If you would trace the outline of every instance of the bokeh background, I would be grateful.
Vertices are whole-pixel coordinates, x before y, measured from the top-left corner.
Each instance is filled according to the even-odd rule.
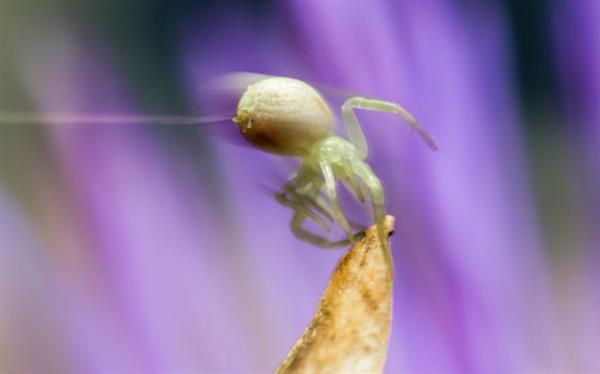
[[[395,266],[393,324],[386,373],[597,373],[600,369],[600,7],[597,0],[547,1],[305,1],[263,2],[128,0],[0,0],[0,111],[211,114],[215,104],[205,82],[232,69],[286,75],[404,104],[435,137],[441,149],[433,154],[399,120],[384,114],[360,113],[370,147],[369,162],[385,183],[388,211],[398,218],[392,244]],[[229,134],[226,140],[201,126],[50,126],[0,125],[0,374],[103,373],[260,373],[273,371],[308,322],[341,251],[325,251],[296,240],[287,227],[291,212],[275,203],[269,191],[292,170],[288,162],[241,145]]]

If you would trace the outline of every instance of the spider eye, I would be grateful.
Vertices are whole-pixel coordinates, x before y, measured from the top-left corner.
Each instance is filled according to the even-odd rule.
[[[244,127],[249,121],[250,120],[249,115],[247,112],[242,110],[243,111],[238,111],[236,117],[235,117],[231,120],[236,124],[241,127]]]

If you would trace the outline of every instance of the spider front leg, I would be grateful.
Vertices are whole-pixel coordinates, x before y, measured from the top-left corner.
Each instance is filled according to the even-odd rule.
[[[375,174],[367,164],[358,160],[353,160],[352,162],[353,170],[365,184],[369,191],[371,199],[375,221],[377,228],[378,237],[382,245],[387,260],[391,267],[392,262],[390,249],[384,225],[385,213],[384,201],[385,201],[384,193],[380,179]]]
[[[399,105],[395,103],[381,100],[355,96],[347,99],[342,106],[342,113],[349,137],[357,149],[359,158],[364,159],[367,154],[367,147],[363,132],[353,109],[363,109],[391,113],[399,115],[408,125],[416,131],[431,149],[437,150],[437,146],[435,142],[428,132],[421,126],[409,112]]]

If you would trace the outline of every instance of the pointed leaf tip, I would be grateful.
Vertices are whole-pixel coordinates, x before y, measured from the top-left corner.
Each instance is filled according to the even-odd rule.
[[[316,312],[308,327],[294,345],[283,362],[276,370],[276,374],[301,373],[346,372],[382,372],[387,352],[390,331],[392,295],[392,278],[384,251],[378,238],[376,229],[373,225],[367,232],[364,238],[351,248],[339,261],[322,296]],[[388,215],[385,220],[386,231],[390,234],[393,230],[394,218]]]

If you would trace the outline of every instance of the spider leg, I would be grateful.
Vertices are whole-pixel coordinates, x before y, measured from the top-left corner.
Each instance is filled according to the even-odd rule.
[[[362,203],[363,203],[365,198],[363,192],[358,183],[355,175],[353,171],[352,165],[349,159],[345,158],[343,162],[345,170],[344,175],[342,179],[347,188],[351,192],[355,199]]]
[[[315,205],[315,209],[325,209],[321,212],[331,221],[334,222],[333,213],[331,208],[323,199],[318,193],[317,190],[317,194],[309,200],[310,203]],[[350,227],[359,231],[366,231],[367,227],[363,225],[350,220],[348,220]],[[364,200],[364,195],[362,200],[358,198],[362,203]],[[363,194],[361,189],[360,191],[361,195]],[[317,205],[321,208],[316,208]],[[359,235],[357,232],[355,236]]]
[[[334,222],[334,216],[331,208],[324,200],[319,194],[319,191],[315,191],[314,193],[309,195],[306,200],[307,203],[320,213],[324,215],[329,221]]]
[[[301,213],[312,220],[319,225],[326,231],[330,231],[329,225],[318,215],[311,210],[309,206],[313,206],[317,210],[332,220],[330,215],[323,207],[319,205],[309,196],[313,190],[319,190],[321,186],[315,186],[314,178],[309,178],[308,174],[302,168],[299,173],[288,182],[284,186],[281,191],[275,195],[276,201],[285,206],[289,207],[296,213]]]
[[[339,201],[337,195],[335,178],[333,172],[331,165],[325,161],[320,161],[320,165],[323,175],[325,182],[325,189],[330,201],[332,207],[335,220],[340,224],[346,234],[348,238],[353,238],[352,230],[340,206]]]
[[[354,97],[351,97],[345,101],[341,108],[342,112],[343,121],[346,127],[347,132],[350,140],[356,148],[357,153],[357,157],[362,160],[362,159],[366,158],[368,152],[368,148],[366,140],[363,132],[352,106],[350,100]]]
[[[381,182],[369,166],[368,164],[358,160],[352,161],[353,169],[356,173],[364,182],[370,192],[374,215],[378,236],[384,250],[384,253],[388,262],[391,267],[391,255],[388,240],[384,226],[385,213],[384,202],[385,198]]]
[[[310,168],[306,167],[302,167],[296,176],[286,183],[282,189],[281,194],[286,193],[293,196],[293,199],[298,200],[302,200],[301,203],[308,209],[312,208],[322,215],[332,223],[334,220],[331,210],[323,200],[319,194],[323,183],[322,176],[316,173]]]
[[[293,217],[290,226],[293,233],[298,239],[326,249],[333,249],[347,246],[353,241],[360,239],[364,234],[364,232],[360,232],[348,238],[336,241],[333,241],[310,232],[303,228],[303,223],[306,217],[302,213],[296,212]]]
[[[399,115],[410,127],[414,129],[431,149],[437,150],[437,146],[435,142],[428,132],[422,127],[408,111],[401,106],[395,103],[376,99],[372,99],[358,96],[354,96],[347,99],[342,106],[342,113],[350,139],[355,145],[358,151],[359,158],[364,159],[367,153],[367,146],[359,123],[353,110],[356,109],[363,109],[391,113]]]
[[[306,205],[312,207],[330,221],[335,222],[334,216],[332,209],[328,203],[324,200],[320,193],[321,191],[322,184],[319,184],[317,187],[313,188],[308,192],[304,192],[300,193],[297,191],[291,190],[287,191],[292,194],[300,194],[304,200],[303,200]],[[349,220],[348,221],[350,227],[358,231],[366,231],[367,227]],[[364,196],[363,191],[359,189],[360,197],[355,197],[362,202],[364,202]],[[360,235],[358,232],[355,236]]]
[[[357,233],[342,240],[333,241],[329,239],[310,232],[303,227],[304,221],[308,218],[313,219],[312,212],[306,207],[309,205],[320,208],[315,208],[333,221],[331,209],[323,200],[320,194],[320,186],[312,184],[308,190],[301,194],[289,186],[284,187],[283,191],[277,195],[278,200],[280,203],[293,209],[294,213],[290,226],[292,232],[298,239],[326,249],[337,248],[346,246],[352,242],[358,240],[363,237],[365,228],[359,225],[350,222],[351,227],[359,229]],[[290,194],[294,200],[292,200],[285,194]],[[328,225],[324,230],[329,231]],[[310,213],[307,216],[306,212]]]
[[[281,204],[290,208],[295,212],[311,219],[320,226],[326,231],[330,231],[329,225],[320,217],[308,208],[307,205],[311,203],[311,199],[301,196],[303,195],[293,194],[294,198],[290,198],[287,196],[290,191],[283,191],[275,195],[277,201]]]
[[[331,240],[313,233],[303,227],[306,218],[312,220],[325,230],[330,232],[330,228],[323,218],[339,222],[334,208],[324,200],[321,194],[321,189],[325,181],[322,173],[315,173],[313,169],[305,168],[301,168],[299,172],[284,185],[280,192],[275,195],[276,200],[281,204],[292,209],[294,212],[290,225],[292,233],[299,239],[317,246],[325,248],[337,248],[346,246],[350,243],[358,240],[364,236],[364,227],[360,226],[360,231],[355,234],[350,233],[344,240]],[[349,223],[350,227],[359,227],[355,223]],[[351,170],[351,164],[348,163],[348,169]]]
[[[321,175],[318,179],[313,178],[311,182],[307,183],[301,188],[295,188],[292,186],[288,186],[284,187],[285,191],[299,199],[302,199],[304,204],[311,207],[321,214],[330,221],[334,222],[333,211],[320,195],[320,192],[323,182]]]

